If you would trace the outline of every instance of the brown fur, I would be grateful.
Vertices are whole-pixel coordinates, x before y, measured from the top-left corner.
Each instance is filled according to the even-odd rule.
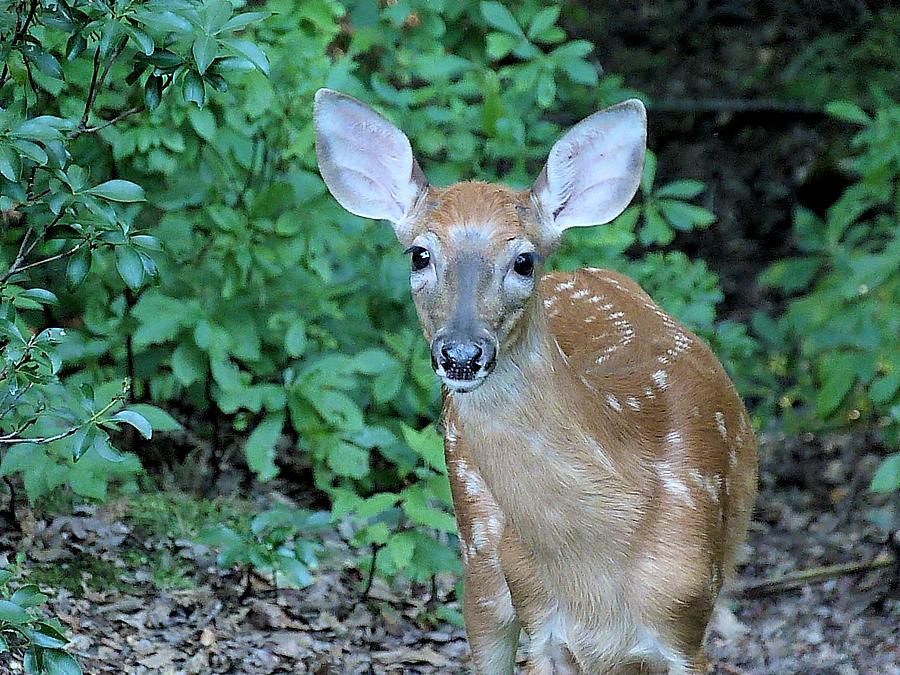
[[[672,673],[704,673],[703,639],[720,586],[731,571],[747,528],[756,489],[756,445],[747,414],[727,375],[705,344],[659,309],[633,281],[613,272],[591,269],[545,275],[525,301],[502,298],[503,256],[511,240],[527,240],[546,253],[554,243],[540,240],[540,219],[529,194],[480,183],[462,183],[443,190],[429,188],[414,215],[409,237],[434,236],[440,251],[436,264],[449,270],[460,255],[478,255],[484,270],[477,292],[479,319],[498,340],[497,368],[476,391],[445,396],[445,448],[465,564],[465,621],[478,672],[508,673],[520,625],[531,637],[527,673],[641,672],[662,667]],[[439,275],[435,289],[416,301],[425,334],[431,338],[454,304],[455,280],[450,272]]]

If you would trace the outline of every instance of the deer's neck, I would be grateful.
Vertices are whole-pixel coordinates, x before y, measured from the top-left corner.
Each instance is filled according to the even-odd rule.
[[[589,508],[594,517],[592,524],[609,534],[617,523],[623,533],[634,525],[624,520],[630,506],[622,495],[631,492],[626,487],[634,481],[633,464],[606,445],[616,435],[604,433],[604,407],[590,404],[598,395],[571,368],[550,331],[539,297],[528,315],[518,339],[498,359],[497,366],[482,386],[470,393],[450,395],[449,406],[467,447],[495,498],[521,532],[545,532],[534,544],[553,545],[547,531],[555,533],[564,540],[573,523],[584,524],[584,508]]]

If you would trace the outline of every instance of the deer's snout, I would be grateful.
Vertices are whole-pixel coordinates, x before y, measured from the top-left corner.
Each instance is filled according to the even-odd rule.
[[[482,378],[488,374],[494,365],[496,351],[491,341],[484,339],[456,339],[450,336],[437,336],[431,344],[432,364],[437,374],[446,381],[471,381]]]

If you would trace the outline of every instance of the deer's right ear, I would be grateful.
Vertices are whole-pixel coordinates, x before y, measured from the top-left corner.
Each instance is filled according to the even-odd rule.
[[[317,158],[321,174],[331,194],[348,211],[358,216],[391,221],[400,240],[406,240],[408,232],[408,218],[418,198],[427,189],[427,181],[413,156],[410,143],[405,134],[372,109],[350,96],[328,89],[319,89],[315,96],[314,119]]]

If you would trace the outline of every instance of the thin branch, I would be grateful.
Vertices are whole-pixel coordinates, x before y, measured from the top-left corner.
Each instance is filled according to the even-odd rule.
[[[20,24],[21,14],[19,11],[19,6],[17,6],[17,18],[16,31],[13,36],[10,43],[10,50],[26,35],[30,23],[33,19],[37,9],[38,4],[38,0],[32,0],[30,4],[29,12],[24,22]],[[4,64],[0,77],[0,89],[4,86],[8,78],[8,67]]]
[[[27,256],[31,253],[42,237],[37,235],[32,242],[26,248],[26,243],[29,236],[33,231],[33,226],[30,224],[16,257],[8,269],[0,278],[0,284],[7,282],[13,275],[24,270],[63,256],[55,256],[51,258],[24,266],[22,264]],[[66,213],[62,211],[54,217],[54,218],[44,231],[46,232],[59,223]]]
[[[114,117],[98,125],[92,127],[88,127],[79,131],[79,135],[83,133],[93,133],[108,127],[130,116],[143,111],[145,107],[141,106],[135,106],[133,107],[121,112]]]
[[[18,272],[22,272],[29,269],[70,256],[85,246],[88,242],[88,240],[82,240],[78,245],[67,251],[30,263],[19,268]]]
[[[881,555],[870,561],[839,564],[806,569],[757,581],[750,581],[739,585],[734,589],[737,593],[752,596],[761,596],[797,587],[807,583],[818,583],[836,577],[864,572],[898,564],[896,559],[890,553]]]
[[[52,436],[32,438],[26,437],[16,437],[4,436],[0,437],[0,444],[9,444],[28,443],[42,445],[51,443],[68,437],[75,434],[78,430],[97,421],[110,410],[121,402],[122,396],[116,396],[103,408],[82,424],[71,428]]]
[[[652,111],[660,113],[691,114],[704,114],[737,113],[745,114],[756,113],[768,113],[802,115],[824,115],[822,108],[794,101],[784,101],[773,99],[708,99],[700,100],[678,99],[664,99],[657,101],[651,101],[648,106]]]
[[[98,45],[95,50],[92,63],[92,74],[84,109],[77,129],[85,128],[96,93],[97,81],[100,65],[100,46]]]

